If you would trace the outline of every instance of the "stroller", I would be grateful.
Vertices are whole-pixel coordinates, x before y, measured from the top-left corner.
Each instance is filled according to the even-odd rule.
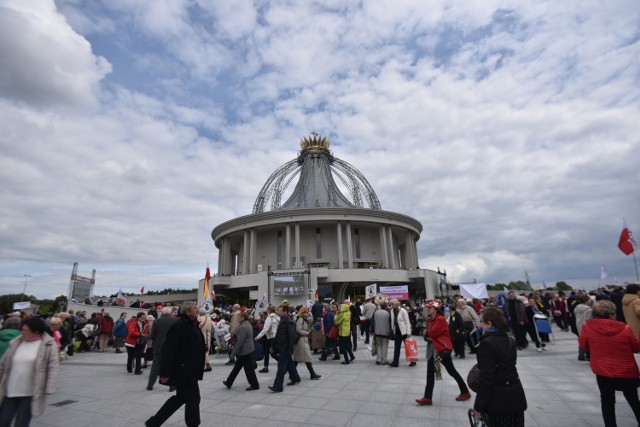
[[[551,324],[549,319],[546,315],[539,313],[535,313],[533,317],[535,327],[538,338],[541,342],[540,335],[541,333],[550,335],[551,343],[555,344],[555,338],[553,334]]]

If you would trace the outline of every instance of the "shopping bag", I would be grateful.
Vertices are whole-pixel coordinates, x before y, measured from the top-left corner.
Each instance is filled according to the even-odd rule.
[[[417,340],[413,339],[407,339],[404,341],[405,347],[406,362],[417,362],[419,359],[418,355],[418,351]]]

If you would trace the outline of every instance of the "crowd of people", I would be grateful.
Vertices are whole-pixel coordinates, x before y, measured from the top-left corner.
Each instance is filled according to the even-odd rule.
[[[615,390],[622,391],[640,424],[640,405],[637,389],[640,385],[640,374],[633,354],[640,352],[640,286],[631,283],[623,290],[600,289],[593,293],[507,292],[504,298],[466,299],[459,295],[404,305],[399,300],[314,301],[293,308],[285,301],[262,312],[236,304],[207,313],[190,301],[178,306],[158,306],[127,319],[126,312],[114,319],[106,309],[90,314],[71,311],[41,316],[29,316],[16,312],[4,319],[0,337],[0,425],[25,426],[44,411],[45,394],[54,391],[59,363],[79,352],[127,352],[125,369],[128,374],[141,375],[150,364],[146,389],[151,391],[158,382],[176,393],[146,422],[146,426],[160,426],[179,408],[185,404],[185,425],[199,425],[199,382],[211,368],[210,354],[225,354],[231,369],[223,385],[230,390],[242,370],[248,384],[246,391],[260,390],[257,373],[269,373],[271,360],[278,364],[270,389],[274,393],[282,392],[285,386],[295,386],[303,380],[297,367],[303,362],[311,380],[321,380],[313,364],[335,362],[347,366],[356,361],[358,342],[368,344],[377,365],[398,368],[403,360],[402,350],[415,335],[423,335],[426,346],[426,374],[424,394],[415,401],[420,405],[431,406],[436,381],[442,378],[442,367],[457,382],[459,393],[454,400],[465,401],[475,396],[472,415],[492,426],[523,426],[527,401],[516,367],[518,352],[527,350],[531,341],[538,352],[547,351],[551,337],[536,326],[536,318],[555,324],[559,333],[572,332],[578,335],[577,360],[590,362],[600,392],[603,419],[606,427],[615,425]],[[454,358],[464,358],[473,353],[478,362],[466,380],[454,367]],[[415,367],[417,363],[406,358],[407,367]]]

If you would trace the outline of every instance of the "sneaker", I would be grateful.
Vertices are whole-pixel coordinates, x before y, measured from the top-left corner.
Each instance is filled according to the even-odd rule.
[[[224,385],[225,385],[227,389],[230,389],[231,388],[231,384],[230,384],[225,380],[222,381]]]
[[[149,391],[153,390],[153,386],[148,385],[146,388],[146,390],[150,390]]]
[[[543,351],[541,347],[538,347],[537,350],[538,352],[542,352]]]
[[[432,399],[427,398],[425,397],[424,397],[420,399],[416,399],[416,403],[417,403],[420,405],[432,405]]]
[[[416,362],[412,362],[408,365],[411,367],[412,367],[416,366]]]
[[[542,350],[544,351],[548,351],[548,350],[545,345],[544,347],[543,345]]]
[[[270,370],[266,367],[258,371],[260,373],[268,373],[269,371]]]
[[[269,389],[273,392],[278,393],[284,391],[282,390],[273,388],[275,387],[269,386],[268,386],[268,390]]]
[[[465,401],[470,399],[471,397],[470,393],[468,392],[464,392],[466,393],[462,393],[454,400],[459,401]]]

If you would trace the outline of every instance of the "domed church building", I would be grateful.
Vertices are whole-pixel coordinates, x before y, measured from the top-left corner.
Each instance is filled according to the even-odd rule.
[[[251,214],[233,219],[219,225],[212,230],[211,236],[219,252],[217,274],[210,280],[217,295],[224,294],[227,303],[238,301],[247,304],[266,293],[269,303],[276,305],[286,300],[293,306],[318,298],[322,300],[365,297],[365,286],[376,284],[376,292],[406,292],[404,299],[413,300],[438,296],[442,277],[438,272],[419,268],[417,245],[422,229],[421,223],[413,217],[383,209],[375,192],[365,177],[350,164],[334,156],[330,149],[330,141],[314,132],[300,141],[300,151],[297,157],[281,166],[267,179],[256,199]],[[201,281],[200,304],[203,298],[203,281]],[[288,197],[282,201],[288,188]]]

